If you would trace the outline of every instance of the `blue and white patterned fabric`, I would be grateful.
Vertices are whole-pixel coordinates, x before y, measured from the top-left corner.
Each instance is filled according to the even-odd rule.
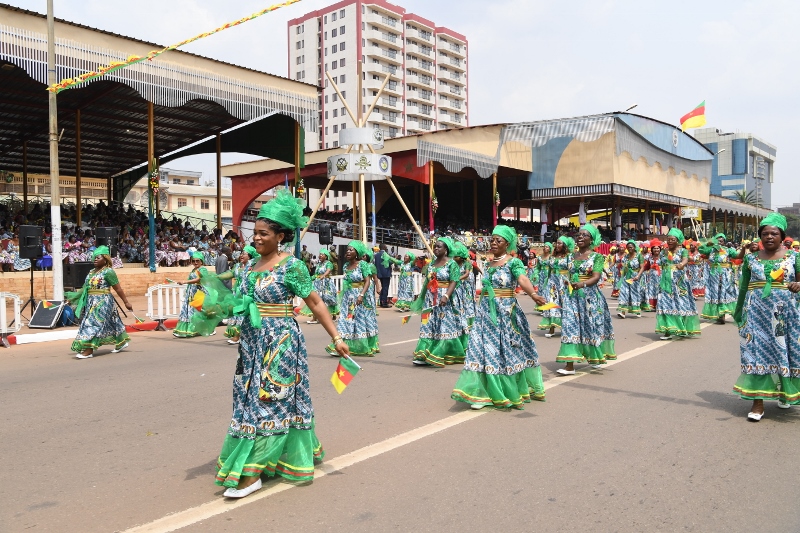
[[[337,330],[349,347],[352,355],[372,355],[379,351],[378,338],[378,327],[374,302],[374,289],[370,286],[361,305],[358,305],[357,300],[361,292],[364,281],[372,275],[370,265],[361,260],[354,269],[345,268],[343,286],[340,295],[340,315],[337,321]],[[332,346],[328,346],[328,353],[336,353]],[[358,284],[358,286],[347,288],[349,284]],[[369,298],[370,291],[373,296]]]
[[[637,276],[643,262],[643,257],[637,252],[632,258],[626,253],[622,259],[622,271],[619,278],[619,299],[618,308],[621,313],[626,313],[631,312],[637,315],[641,314],[642,290],[641,277],[633,282],[627,282]]]

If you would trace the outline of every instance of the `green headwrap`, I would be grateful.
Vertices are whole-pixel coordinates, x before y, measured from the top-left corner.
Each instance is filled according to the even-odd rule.
[[[504,225],[498,225],[493,229],[492,235],[497,235],[501,237],[508,242],[508,251],[513,252],[517,250],[517,235],[516,231],[512,228],[508,226]]]
[[[370,249],[366,248],[364,256],[365,254],[368,258],[369,262],[373,262],[374,260],[374,252]]]
[[[713,238],[715,241],[719,239],[727,240],[726,235],[723,233],[717,233]]]
[[[545,242],[545,247],[547,247],[552,254],[554,247],[552,243],[551,242],[547,242],[546,244]]]
[[[412,263],[414,263],[416,258],[415,254],[409,251],[405,255],[409,256],[411,264]]]
[[[787,220],[785,216],[779,213],[775,213],[773,212],[766,216],[759,224],[759,228],[766,226],[771,226],[776,227],[780,229],[785,232],[787,228]]]
[[[196,251],[191,254],[191,259],[194,260],[199,260],[204,262],[205,261],[205,257],[203,253]]]
[[[447,250],[447,257],[454,257],[456,250],[456,245],[453,240],[447,237],[441,237],[436,240],[442,243],[446,246]]]
[[[670,236],[674,237],[680,242],[682,242],[684,238],[685,238],[682,230],[676,227],[672,227],[669,231],[667,235],[668,237]]]
[[[638,248],[636,241],[632,239],[628,239],[630,240],[626,241],[626,247],[628,243],[629,244],[633,244],[634,246],[634,248]]]
[[[249,245],[246,245],[248,246],[245,246],[243,252],[248,254],[247,255],[252,259],[260,259],[260,254],[258,254],[256,250],[253,246]]]
[[[453,255],[455,257],[460,257],[464,259],[469,259],[469,254],[468,250],[465,245],[460,242],[456,241],[455,244],[455,251]]]
[[[576,245],[574,240],[570,237],[566,236],[562,236],[558,238],[558,241],[562,242],[565,246],[568,253],[570,253],[574,252],[575,248]]]
[[[753,239],[753,240],[751,244],[757,244],[761,242],[761,240],[760,238],[757,238]]]
[[[592,237],[592,241],[591,248],[598,246],[602,241],[600,233],[594,225],[587,223],[580,228],[581,231],[587,231],[590,235]]]
[[[257,218],[267,219],[278,224],[281,228],[289,230],[295,230],[304,227],[308,224],[308,217],[303,216],[304,202],[302,199],[296,198],[290,193],[285,190],[280,190],[275,197],[260,208]],[[284,240],[284,243],[288,243],[293,242],[294,238],[294,231],[293,231],[291,240]]]
[[[96,248],[95,249],[92,254],[92,258],[93,260],[99,255],[103,255],[110,256],[110,252],[108,247],[104,245],[103,245]]]
[[[362,242],[358,240],[351,240],[347,247],[353,248],[356,252],[359,260],[367,253],[367,249],[366,245]]]

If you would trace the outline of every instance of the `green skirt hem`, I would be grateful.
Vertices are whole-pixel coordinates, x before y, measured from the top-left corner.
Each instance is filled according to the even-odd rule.
[[[201,335],[196,329],[195,325],[191,322],[187,322],[179,321],[173,331],[173,335],[177,337],[184,338],[189,338]]]
[[[412,303],[411,301],[403,300],[397,300],[394,305],[395,308],[402,311],[409,311]]]
[[[699,317],[696,315],[687,316],[658,314],[656,318],[656,327],[655,332],[666,336],[693,337],[700,336],[701,332]]]
[[[800,403],[800,378],[785,377],[775,374],[758,375],[754,374],[741,374],[733,388],[733,392],[739,395],[742,399],[751,400],[777,400],[783,403],[796,405]]]
[[[131,340],[127,333],[124,332],[119,335],[106,337],[98,337],[83,341],[84,340],[75,340],[71,346],[71,350],[75,352],[82,352],[88,349],[94,350],[104,345],[114,345],[115,349],[120,347]]]
[[[348,346],[351,356],[361,356],[372,357],[380,351],[378,336],[374,336],[363,339],[344,339],[344,341]],[[338,355],[333,344],[329,344],[325,349],[331,355]]]
[[[543,330],[549,330],[551,327],[560,328],[562,327],[562,322],[561,317],[543,317],[536,329]]]
[[[416,361],[423,361],[430,365],[438,367],[455,364],[464,364],[466,348],[468,344],[469,337],[465,334],[455,338],[438,340],[424,338],[420,338],[416,348],[413,353],[413,359]]]
[[[618,357],[615,352],[614,340],[607,340],[601,342],[600,346],[596,346],[579,344],[562,343],[556,359],[558,363],[571,363],[587,361],[590,364],[605,364],[609,360],[614,360]]]
[[[721,304],[715,304],[705,303],[700,315],[701,318],[711,320],[715,320],[726,317],[724,315],[733,315],[736,305],[736,301],[731,303]]]
[[[488,374],[467,370],[462,371],[451,395],[453,400],[484,407],[507,408],[523,409],[523,404],[532,401],[545,401],[545,390],[540,366],[527,368],[513,375]]]

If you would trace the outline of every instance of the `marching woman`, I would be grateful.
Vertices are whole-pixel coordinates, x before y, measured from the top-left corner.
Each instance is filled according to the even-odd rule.
[[[673,336],[684,337],[696,337],[700,335],[700,325],[695,302],[686,277],[685,268],[688,263],[688,251],[680,245],[684,238],[683,232],[678,228],[673,227],[669,232],[666,241],[666,249],[659,255],[659,265],[661,272],[656,321],[656,332],[661,334],[661,340],[670,340]]]
[[[331,252],[323,249],[318,253],[319,261],[316,267],[314,276],[312,277],[314,290],[328,307],[328,312],[334,319],[338,314],[337,294],[334,281],[331,277],[336,272],[336,267],[330,259]],[[298,314],[312,317],[312,319],[307,321],[308,324],[318,324],[319,322],[313,315],[312,311],[308,306],[304,306]]]
[[[368,309],[372,309],[375,316],[379,314],[377,310],[377,303],[381,290],[381,283],[377,275],[377,268],[374,262],[374,250],[367,247],[366,252],[362,258],[363,261],[368,265],[370,272],[371,285],[375,290],[367,292],[365,303]]]
[[[490,247],[493,258],[488,264],[482,280],[482,293],[474,325],[470,332],[465,364],[451,395],[452,399],[470,404],[471,408],[478,409],[488,406],[522,409],[522,404],[534,400],[545,401],[545,391],[536,346],[530,334],[530,327],[524,312],[519,308],[515,295],[517,284],[539,305],[545,305],[546,299],[534,293],[534,289],[526,275],[525,265],[519,259],[511,257],[508,252],[516,249],[517,236],[515,230],[507,226],[498,225],[493,230]]]
[[[688,281],[694,298],[698,299],[704,296],[705,292],[704,273],[704,268],[702,255],[697,249],[697,242],[691,241],[689,245],[688,263],[686,269]]]
[[[315,422],[309,383],[309,372],[305,339],[293,314],[293,298],[297,296],[304,299],[333,341],[337,353],[345,357],[349,350],[338,334],[325,304],[313,288],[307,268],[303,262],[280,250],[280,245],[294,240],[296,229],[306,226],[308,218],[302,216],[303,206],[289,194],[281,191],[275,198],[261,207],[255,223],[253,240],[260,259],[248,263],[239,278],[244,298],[240,307],[247,316],[242,325],[239,353],[233,383],[233,415],[217,463],[216,484],[228,487],[223,496],[240,499],[262,488],[260,475],[281,476],[292,481],[308,482],[314,478],[314,462],[322,459],[324,453],[315,433]]]
[[[344,258],[347,263],[343,272],[342,288],[339,297],[340,316],[337,325],[338,334],[342,337],[348,347],[350,355],[365,356],[372,356],[379,351],[378,326],[374,307],[368,307],[368,296],[372,271],[369,264],[360,259],[368,254],[366,246],[362,241],[353,240],[349,244]],[[338,356],[336,344],[330,344],[325,350],[332,356]],[[372,299],[374,303],[374,290]]]
[[[242,286],[239,280],[240,276],[248,266],[251,260],[257,260],[261,258],[253,246],[245,246],[243,251],[239,255],[238,261],[234,269],[219,276],[221,280],[231,279],[233,284],[233,295],[240,298],[244,296],[241,292]],[[245,317],[239,315],[229,317],[225,334],[228,344],[234,345],[238,345],[240,341],[241,326]]]
[[[569,255],[574,252],[575,244],[572,238],[561,235],[555,244],[553,253],[548,263],[549,276],[546,288],[541,294],[548,302],[559,306],[542,312],[543,317],[538,326],[539,330],[548,330],[544,337],[550,338],[555,335],[555,328],[561,328],[563,299],[564,298],[565,282],[568,278],[569,264]]]
[[[598,286],[604,263],[604,256],[592,250],[602,241],[598,229],[590,224],[586,224],[579,230],[576,241],[577,252],[571,256],[569,280],[562,310],[562,328],[561,345],[556,361],[566,363],[565,368],[556,370],[561,375],[575,375],[574,363],[585,361],[596,368],[610,360],[616,359],[613,328],[609,309],[606,301]]]
[[[418,343],[413,353],[413,364],[440,367],[452,364],[463,363],[468,340],[468,328],[463,308],[458,307],[463,304],[463,297],[459,299],[452,297],[461,277],[461,267],[451,258],[455,255],[456,245],[450,238],[440,237],[433,246],[434,261],[427,266],[424,274],[424,289],[412,306],[412,310],[423,313],[423,319],[420,328]],[[430,314],[426,322],[426,314]]]
[[[475,271],[480,272],[473,264],[470,260],[470,256],[469,251],[463,243],[453,240],[455,248],[453,259],[459,266],[460,270],[460,277],[453,295],[453,303],[456,309],[460,311],[460,315],[465,322],[465,327],[467,332],[474,322],[475,312],[475,292],[474,275]]]
[[[764,400],[778,400],[778,407],[787,408],[791,405],[800,403],[800,312],[795,304],[795,295],[800,292],[800,253],[780,247],[787,225],[786,217],[777,213],[772,213],[760,222],[759,235],[763,249],[746,254],[743,264],[743,275],[734,314],[734,318],[739,328],[741,360],[741,374],[732,390],[742,398],[754,401],[747,418],[752,421],[759,421],[764,415]]]
[[[642,255],[638,251],[636,241],[630,240],[626,242],[626,254],[623,256],[619,287],[618,316],[624,319],[629,312],[637,317],[641,317],[641,307],[642,297],[641,293],[642,285],[640,281],[645,265]]]
[[[79,359],[92,358],[95,349],[103,345],[114,344],[113,353],[117,353],[128,347],[130,339],[117,311],[116,302],[110,290],[113,288],[123,301],[126,308],[132,311],[133,307],[129,302],[115,272],[111,267],[111,258],[108,246],[100,246],[93,251],[94,269],[88,274],[81,291],[67,293],[67,299],[76,306],[75,314],[82,319],[77,335],[71,347]]]
[[[643,275],[643,297],[642,310],[649,312],[656,312],[661,270],[659,264],[659,257],[661,253],[663,244],[657,239],[654,239],[649,242],[650,249],[644,258],[649,267]]]
[[[395,308],[400,311],[408,311],[414,299],[413,269],[416,258],[412,252],[407,252],[404,257],[400,269],[398,288],[398,292],[395,304]],[[392,258],[387,254],[383,254],[386,259],[400,264],[400,261]]]
[[[537,280],[531,279],[539,295],[546,296],[549,284],[550,268],[550,261],[554,248],[553,243],[547,242],[544,246],[542,253],[538,261],[538,276]]]
[[[607,265],[612,274],[612,287],[611,298],[615,298],[619,297],[620,289],[622,266],[622,259],[624,256],[620,246],[612,245],[609,251],[609,255],[607,259]]]
[[[737,292],[734,280],[731,262],[731,256],[735,257],[738,251],[730,250],[725,246],[726,236],[722,233],[715,235],[713,240],[698,248],[700,253],[707,256],[706,283],[706,293],[705,304],[701,312],[701,318],[715,320],[720,324],[725,324],[725,315],[732,315],[735,308],[737,297]]]
[[[198,291],[204,291],[203,287],[200,285],[201,277],[210,275],[204,265],[205,257],[202,252],[193,252],[191,255],[191,262],[193,269],[190,273],[186,282],[176,282],[180,285],[187,285],[182,305],[178,323],[173,331],[173,335],[178,338],[192,338],[201,334],[196,330],[192,321],[192,317],[197,311],[191,304]],[[213,331],[209,335],[217,333]]]

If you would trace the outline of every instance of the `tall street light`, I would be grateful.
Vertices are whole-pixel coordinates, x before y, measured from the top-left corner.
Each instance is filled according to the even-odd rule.
[[[51,231],[53,294],[53,300],[63,300],[63,271],[61,229],[59,167],[58,152],[57,107],[56,91],[49,91],[49,134],[50,156],[50,189]],[[47,57],[48,83],[51,87],[57,82],[56,75],[53,0],[47,0],[47,41],[48,52]]]

